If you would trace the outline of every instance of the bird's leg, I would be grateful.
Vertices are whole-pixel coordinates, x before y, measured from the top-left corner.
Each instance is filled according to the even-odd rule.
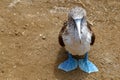
[[[78,66],[78,61],[72,57],[72,56],[69,52],[68,55],[68,59],[63,62],[60,64],[59,63],[58,69],[60,69],[67,72],[71,71],[77,68]]]
[[[88,59],[88,51],[85,55],[84,59],[80,59],[79,62],[79,68],[85,72],[90,73],[99,71],[98,70],[98,68],[94,65],[96,64],[94,64],[90,61]]]

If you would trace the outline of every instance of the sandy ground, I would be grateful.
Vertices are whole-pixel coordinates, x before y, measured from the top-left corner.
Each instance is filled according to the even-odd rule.
[[[119,44],[120,38],[120,1],[118,0],[64,0],[0,0],[0,80],[120,80],[120,42]],[[64,21],[67,20],[67,14],[68,10],[75,6],[81,6],[83,3],[87,11],[87,16],[89,21],[93,24],[92,28],[96,36],[96,41],[93,47],[91,47],[91,51],[89,53],[89,59],[95,63],[98,67],[99,68],[99,72],[90,74],[88,74],[84,72],[79,69],[77,69],[71,72],[67,73],[63,71],[57,69],[58,64],[59,64],[67,58],[67,56],[64,51],[58,43],[58,34],[62,26]]]

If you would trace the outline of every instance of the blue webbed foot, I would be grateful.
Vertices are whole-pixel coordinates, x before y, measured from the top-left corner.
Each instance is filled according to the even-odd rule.
[[[96,64],[94,64],[90,61],[88,59],[88,52],[87,54],[86,52],[85,57],[84,59],[80,59],[79,62],[79,68],[85,72],[90,73],[99,71],[98,70],[98,68],[94,65]]]
[[[60,69],[67,72],[71,71],[77,68],[78,64],[78,61],[76,59],[72,58],[72,55],[70,54],[68,54],[68,59],[66,60],[58,66],[58,69]]]

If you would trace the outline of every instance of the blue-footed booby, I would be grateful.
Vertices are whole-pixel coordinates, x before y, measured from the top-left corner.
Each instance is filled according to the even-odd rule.
[[[71,9],[69,13],[68,14],[68,20],[64,25],[61,30],[59,34],[59,42],[61,46],[65,48],[68,53],[68,59],[63,62],[60,65],[59,63],[58,69],[60,69],[67,72],[71,71],[75,69],[79,66],[79,68],[85,72],[90,73],[99,71],[98,70],[98,68],[90,61],[89,61],[88,57],[88,53],[90,50],[90,46],[93,45],[93,44],[95,40],[95,36],[90,27],[90,24],[87,22],[86,17],[86,13],[85,9],[84,9],[81,7],[76,7],[72,9]],[[84,55],[84,58],[82,59],[76,60],[78,59],[73,58],[73,55],[80,55],[78,56]]]

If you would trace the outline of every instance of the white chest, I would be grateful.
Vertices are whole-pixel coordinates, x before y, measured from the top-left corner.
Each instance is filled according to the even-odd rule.
[[[70,29],[67,31],[67,35],[65,32],[62,37],[63,37],[63,42],[64,40],[66,50],[70,52],[71,54],[76,55],[83,55],[90,50],[90,46],[91,34],[89,32],[85,32],[88,30],[83,29],[83,32],[81,40],[80,39],[78,35],[77,31],[74,30],[74,29]]]

